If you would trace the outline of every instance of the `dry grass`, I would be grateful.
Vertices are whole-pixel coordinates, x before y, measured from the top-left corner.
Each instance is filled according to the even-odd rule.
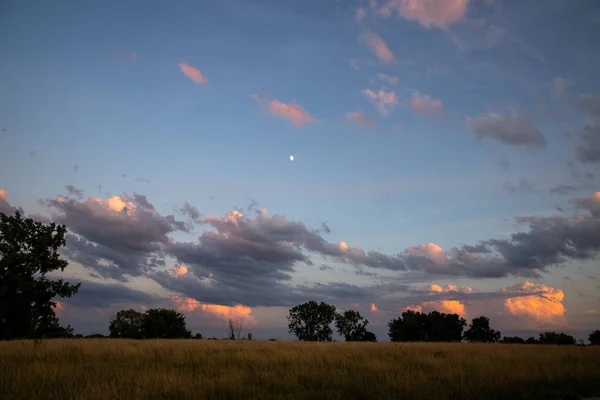
[[[182,340],[174,341],[82,340],[51,340],[36,344],[31,341],[0,342],[0,400],[26,399],[87,400],[110,399],[416,399],[550,399],[600,395],[600,348],[556,346],[439,344],[345,343],[324,343]]]

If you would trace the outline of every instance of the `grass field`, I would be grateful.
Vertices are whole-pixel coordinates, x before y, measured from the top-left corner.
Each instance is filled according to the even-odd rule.
[[[79,340],[50,340],[37,344],[30,341],[0,342],[0,400],[26,399],[85,400],[109,399],[381,399],[565,399],[600,396],[600,347],[517,345],[352,343],[313,343],[289,342],[181,340]]]

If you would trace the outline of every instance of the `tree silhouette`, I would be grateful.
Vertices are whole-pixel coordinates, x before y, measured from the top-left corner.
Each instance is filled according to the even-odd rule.
[[[391,320],[388,324],[389,329],[388,334],[391,341],[416,341],[439,342],[454,342],[461,341],[464,327],[466,326],[466,321],[457,314],[446,314],[433,311],[428,314],[407,310],[402,313],[402,316]]]
[[[68,265],[67,261],[62,260],[57,250],[65,244],[66,229],[64,225],[48,224],[37,222],[30,218],[24,219],[18,211],[12,216],[0,213],[0,339],[31,338],[71,336],[73,330],[69,326],[65,328],[61,327],[54,311],[57,303],[51,299],[57,296],[62,297],[69,297],[77,292],[81,284],[73,285],[62,280],[51,280],[46,277],[47,273],[58,270],[63,271]]]
[[[358,311],[348,310],[341,314],[336,314],[335,319],[335,324],[338,334],[345,337],[345,341],[376,341],[376,336],[371,332],[367,331],[366,326],[368,325],[369,321],[363,318]]]
[[[186,329],[185,315],[171,309],[158,308],[156,309],[149,309],[143,314],[142,327],[143,337],[148,338],[176,339],[191,338],[191,331]]]
[[[109,330],[111,338],[122,338],[141,339],[143,336],[142,326],[143,318],[143,314],[132,309],[119,311],[113,319],[111,319]]]
[[[243,319],[239,317],[234,317],[236,318],[229,318],[228,321],[228,338],[231,340],[240,340],[242,336],[243,323]]]
[[[490,327],[490,319],[484,316],[479,316],[481,317],[474,318],[469,326],[469,329],[464,333],[464,337],[467,341],[472,342],[482,342],[495,343],[499,341],[501,336],[501,332],[495,330]]]
[[[508,336],[504,336],[499,342],[499,343],[514,344],[524,344],[525,342],[525,340],[523,338],[515,336],[514,337]]]
[[[591,345],[600,345],[600,330],[595,330],[589,335],[588,340],[590,341]]]
[[[576,341],[574,337],[570,335],[563,333],[549,332],[539,333],[538,343],[542,344],[546,344],[569,345],[575,345]]]
[[[323,302],[319,303],[310,300],[309,302],[298,305],[290,309],[287,318],[289,322],[288,326],[289,332],[294,334],[300,341],[331,341],[333,332],[330,325],[334,320],[336,313],[336,307]]]

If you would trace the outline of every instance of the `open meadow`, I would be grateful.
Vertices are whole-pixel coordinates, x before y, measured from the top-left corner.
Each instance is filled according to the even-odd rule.
[[[0,342],[0,398],[6,400],[29,399],[78,400],[123,399],[413,399],[574,399],[600,395],[600,347],[482,344],[331,343],[204,340],[167,340],[59,339],[57,340]]]

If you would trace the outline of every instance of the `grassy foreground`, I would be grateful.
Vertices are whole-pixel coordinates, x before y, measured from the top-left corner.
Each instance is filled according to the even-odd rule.
[[[164,340],[51,340],[36,344],[31,341],[0,342],[0,400],[27,399],[86,400],[109,399],[397,399],[565,399],[600,396],[600,348],[533,345],[344,343],[306,343],[296,342]]]

